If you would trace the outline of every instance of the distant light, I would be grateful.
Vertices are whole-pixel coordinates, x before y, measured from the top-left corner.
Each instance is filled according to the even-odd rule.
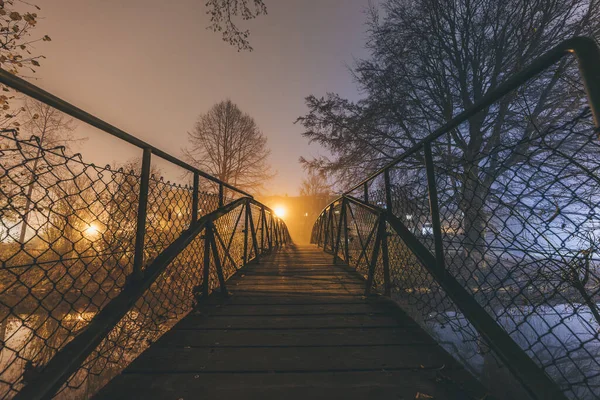
[[[93,238],[97,236],[100,232],[99,228],[97,225],[97,224],[92,223],[84,230],[84,234],[89,238]]]
[[[282,218],[285,216],[286,212],[285,208],[281,206],[278,206],[274,208],[275,215],[280,218]]]
[[[308,217],[308,213],[304,213],[306,214],[303,216]]]

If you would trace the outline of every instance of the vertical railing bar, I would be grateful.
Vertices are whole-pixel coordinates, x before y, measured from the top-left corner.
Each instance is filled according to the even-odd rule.
[[[384,170],[385,191],[386,199],[386,209],[387,209],[389,213],[393,213],[392,206],[391,186],[390,179],[390,173],[389,168],[388,168]]]
[[[244,206],[245,208],[244,230],[243,231],[244,235],[243,256],[243,264],[246,265],[248,260],[248,228],[249,224],[248,219],[248,214],[250,205],[249,201],[246,201]]]
[[[197,222],[198,218],[198,213],[199,191],[199,174],[196,172],[194,172],[193,177],[193,182],[192,205],[191,221],[190,224],[191,226]]]
[[[369,191],[368,182],[365,182],[364,185],[364,189],[363,187],[364,193],[364,199],[365,203],[369,203]]]
[[[338,255],[341,238],[342,230],[342,220],[344,215],[345,209],[345,199],[342,199],[341,204],[340,216],[338,222],[338,228],[336,236],[336,240],[333,246],[333,263],[336,264],[337,262]]]
[[[215,228],[211,221],[210,226],[210,230],[207,231],[209,237],[208,237],[207,241],[209,242],[212,249],[213,256],[213,260],[215,264],[215,268],[217,273],[222,296],[227,296],[227,292],[224,275],[222,269],[222,267],[217,247],[214,234]]]
[[[259,257],[258,246],[256,231],[253,218],[252,211],[251,207],[249,202],[248,206],[249,212],[249,219],[251,231],[251,237],[254,250],[254,254],[256,259]]]
[[[431,143],[426,142],[424,146],[425,163],[428,187],[430,208],[430,213],[432,221],[432,226],[434,238],[435,255],[437,268],[442,272],[445,268],[444,251],[442,239],[441,224],[437,191],[437,187],[435,177],[435,172],[432,154]]]
[[[377,262],[379,254],[379,250],[381,243],[381,233],[379,228],[382,217],[383,216],[379,216],[377,220],[376,228],[377,226],[377,232],[373,250],[370,264],[369,266],[368,275],[365,288],[365,296],[370,295],[372,284],[373,286],[374,275]]]
[[[349,214],[354,224],[355,228],[357,232],[357,236],[359,240],[359,244],[361,249],[361,254],[359,254],[359,258],[358,258],[356,266],[358,267],[362,258],[364,251],[366,245],[364,243],[362,239],[362,235],[361,234],[352,209],[352,207],[348,202],[348,209],[350,214]],[[370,239],[371,235],[373,231],[371,231],[371,232],[368,236],[370,241]]]
[[[145,148],[143,152],[139,198],[137,218],[136,229],[135,249],[134,253],[133,270],[132,274],[133,280],[140,280],[143,276],[142,267],[144,260],[144,251],[146,228],[147,210],[151,165],[151,160],[152,150],[149,148]]]
[[[218,197],[219,207],[223,207],[224,205],[224,186],[221,182],[219,185],[219,192]]]
[[[350,265],[349,246],[349,230],[347,221],[348,219],[347,212],[347,208],[351,207],[350,206],[347,201],[348,200],[344,199],[345,206],[344,207],[344,216],[343,220],[344,230],[344,256],[346,264]]]
[[[327,252],[327,242],[329,234],[328,234],[330,215],[328,208],[330,211],[331,207],[331,204],[325,211],[325,219],[323,237],[323,250]]]
[[[211,252],[209,232],[211,232],[212,228],[212,224],[208,223],[205,228],[204,233],[204,253],[203,257],[204,261],[203,276],[203,292],[202,294],[204,298],[207,298],[209,294],[210,264],[210,250]]]
[[[273,216],[271,211],[269,214],[269,218],[268,222],[265,215],[265,220],[267,223],[267,230],[266,228],[268,246],[269,248],[269,252],[271,252],[273,247],[272,233],[273,225]]]
[[[264,246],[265,226],[265,211],[264,206],[261,206],[260,221],[261,229],[260,227],[261,237],[261,255],[264,254]]]
[[[381,249],[382,255],[384,274],[384,295],[389,297],[391,294],[391,285],[389,265],[388,241],[387,239],[388,235],[387,230],[387,221],[384,214],[382,214],[380,220]]]
[[[235,226],[229,239],[227,246],[227,252],[230,252],[230,249],[234,238],[238,228],[239,224],[239,222],[244,211],[243,205],[242,205],[238,214],[238,216],[236,220]]]

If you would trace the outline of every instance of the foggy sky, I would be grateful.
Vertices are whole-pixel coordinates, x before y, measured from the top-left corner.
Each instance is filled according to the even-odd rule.
[[[221,36],[206,29],[209,23],[203,0],[35,0],[42,10],[37,13],[42,17],[33,36],[49,34],[53,41],[36,44],[38,52],[47,56],[37,74],[34,83],[128,132],[176,156],[181,156],[181,149],[187,144],[187,135],[199,113],[205,112],[216,102],[229,98],[254,118],[267,137],[272,151],[271,162],[278,175],[267,187],[268,194],[296,194],[304,173],[297,160],[301,155],[310,156],[323,152],[316,144],[309,147],[301,134],[302,126],[292,124],[297,117],[305,113],[304,99],[308,94],[325,95],[329,90],[353,98],[359,96],[347,68],[355,58],[364,56],[366,0],[266,0],[269,14],[252,21],[240,21],[240,27],[250,29],[253,52],[239,52],[221,40]],[[100,164],[123,162],[140,153],[117,140],[80,126],[80,131],[91,138],[77,148],[86,160]]]

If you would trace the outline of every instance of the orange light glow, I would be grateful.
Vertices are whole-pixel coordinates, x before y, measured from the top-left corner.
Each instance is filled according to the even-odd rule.
[[[284,207],[280,206],[276,206],[274,209],[275,215],[280,218],[283,218],[286,214],[286,210]]]
[[[97,237],[100,232],[100,230],[97,224],[91,223],[84,231],[85,236],[89,238],[90,239]]]

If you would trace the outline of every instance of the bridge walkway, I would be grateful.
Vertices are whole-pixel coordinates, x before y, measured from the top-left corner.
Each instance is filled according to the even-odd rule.
[[[98,393],[97,399],[194,399],[198,398],[241,399],[436,399],[482,399],[486,393],[476,380],[415,323],[390,301],[378,296],[363,297],[364,281],[345,265],[333,265],[332,257],[315,246],[288,246],[242,269],[227,282],[230,297],[224,298],[215,295],[188,315]]]

